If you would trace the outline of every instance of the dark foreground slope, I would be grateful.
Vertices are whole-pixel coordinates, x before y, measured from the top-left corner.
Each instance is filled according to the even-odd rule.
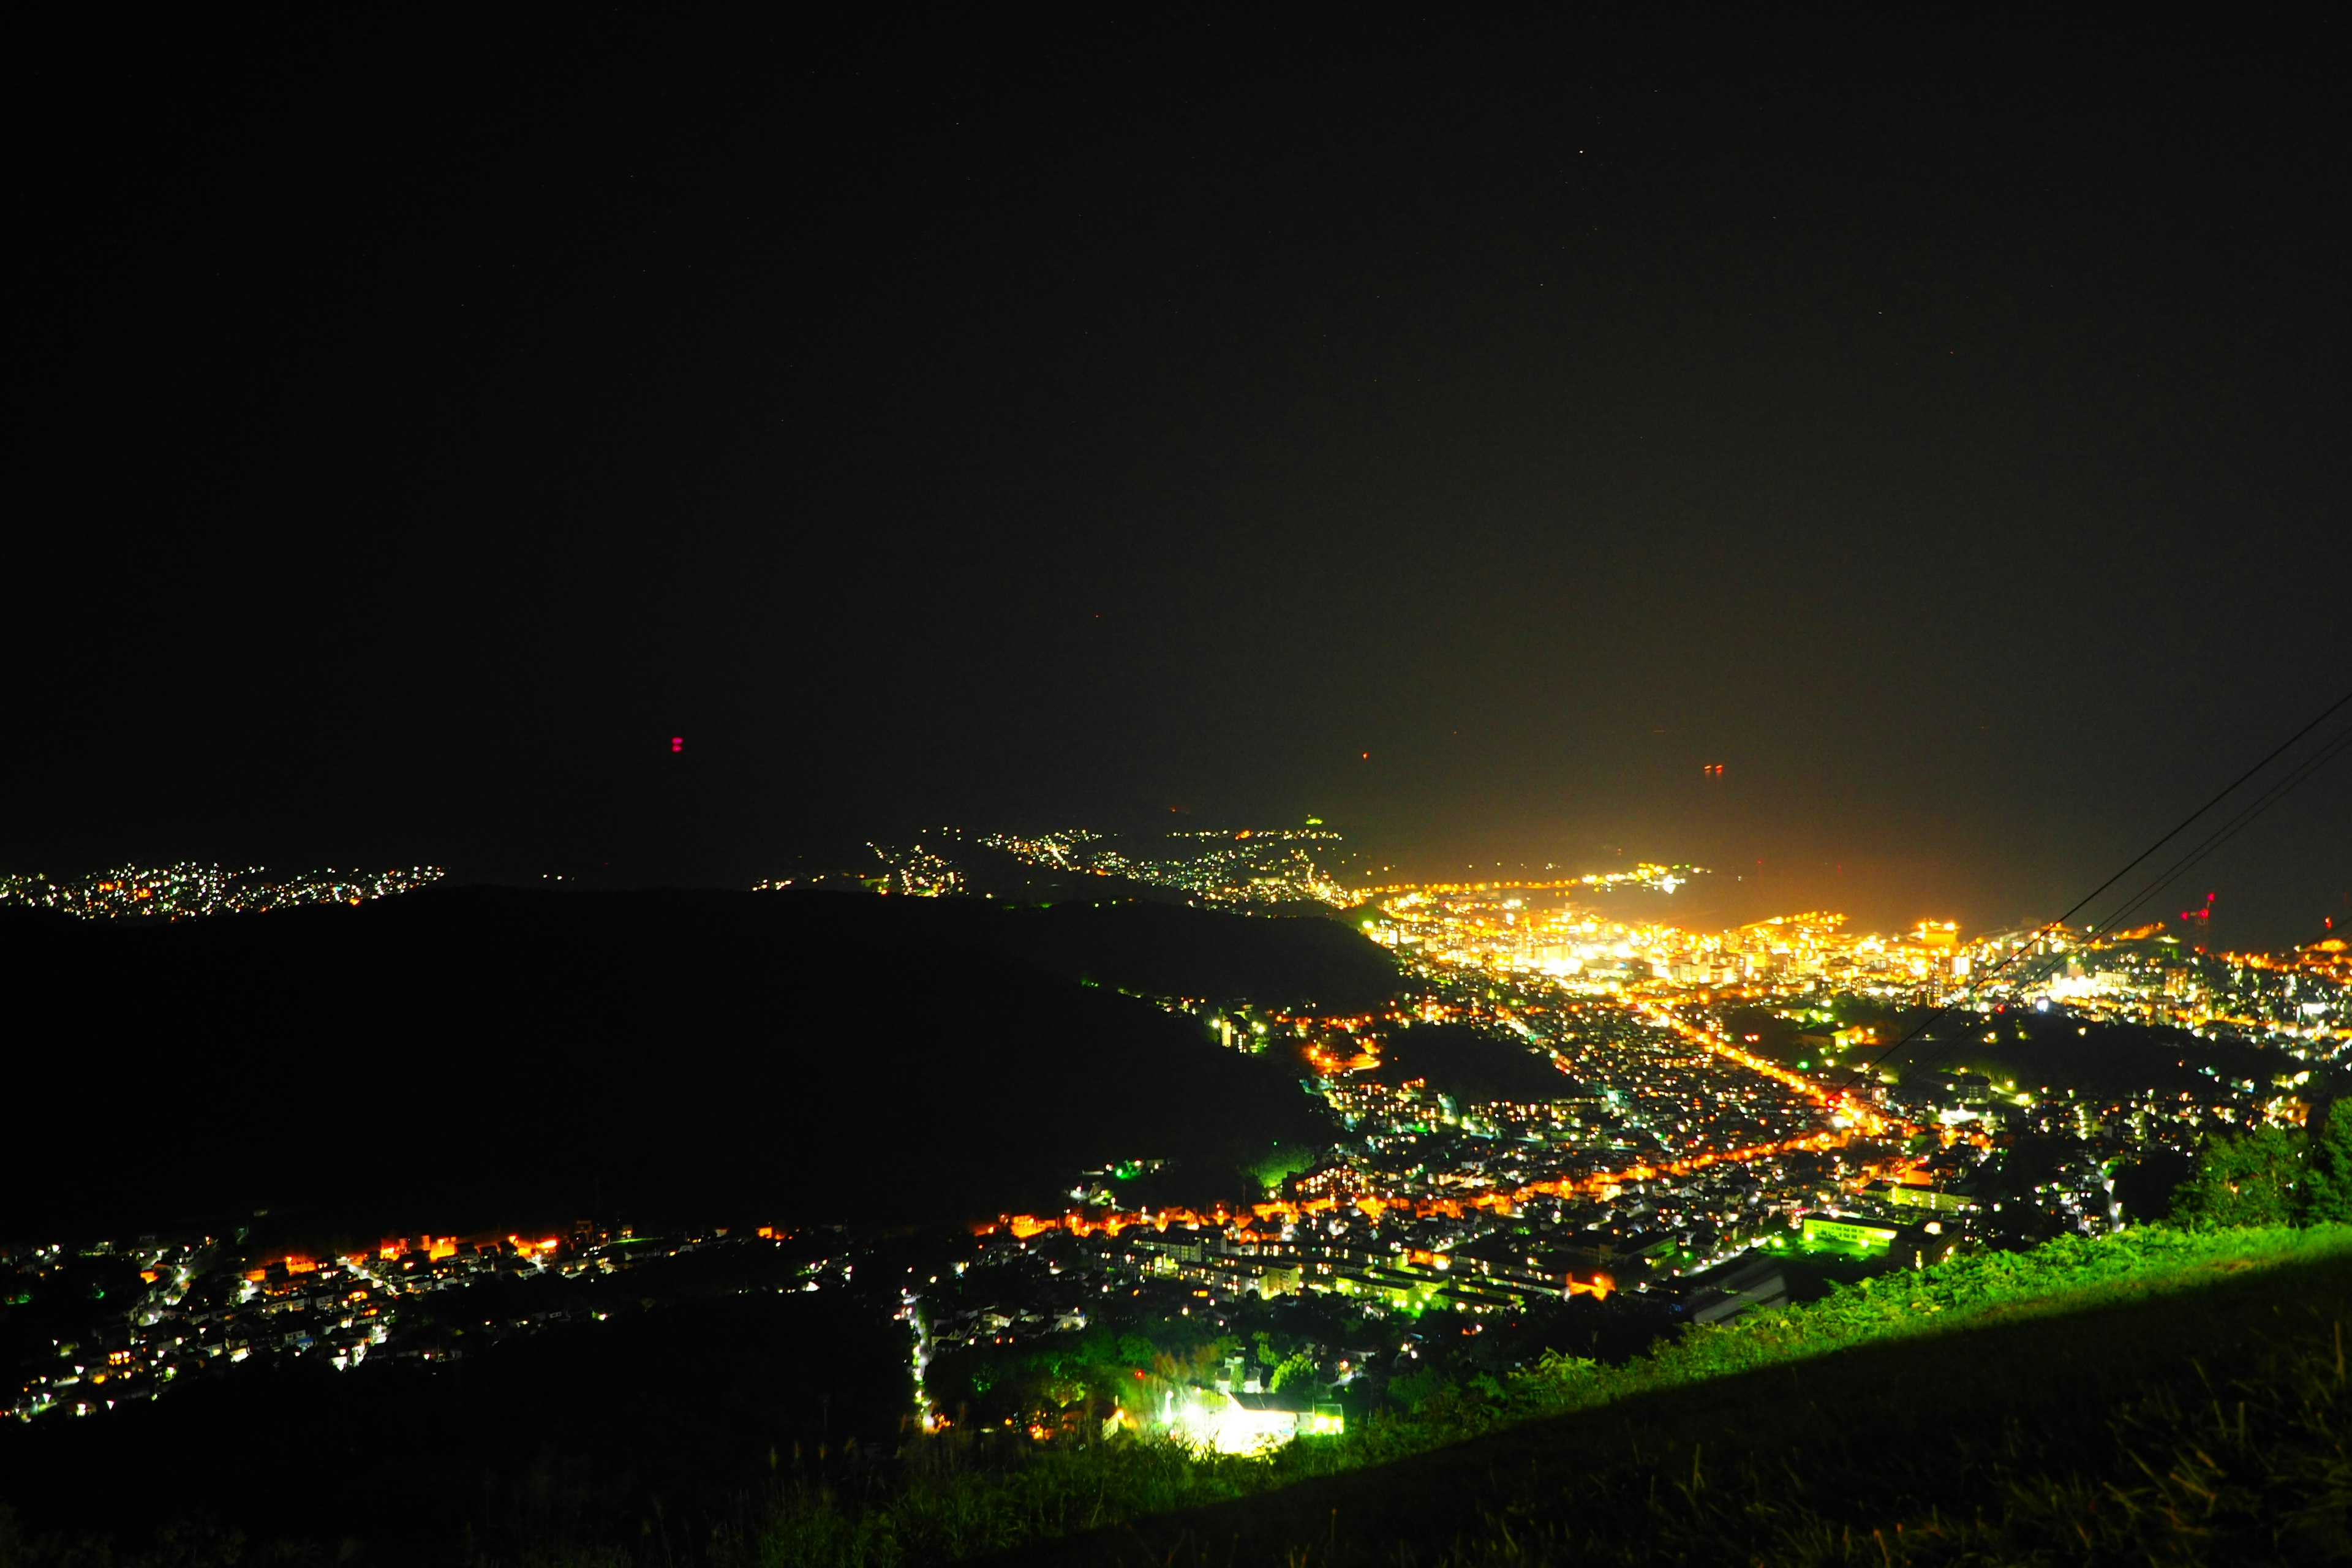
[[[1049,1201],[1073,1171],[1120,1158],[1165,1156],[1211,1191],[1277,1142],[1317,1143],[1328,1126],[1284,1064],[1217,1048],[1199,1023],[1117,992],[1360,999],[1391,974],[1379,949],[1332,922],[1255,920],[1155,906],[1006,911],[984,902],[714,893],[561,894],[469,888],[367,904],[172,924],[12,918],[0,938],[9,974],[11,1046],[0,1073],[11,1126],[0,1156],[0,1237],[167,1228],[270,1208],[364,1234],[604,1218],[951,1219]]]
[[[2352,1259],[2339,1255],[2075,1313],[1988,1322],[1964,1331],[1886,1342],[1646,1395],[1580,1415],[1538,1422],[1415,1458],[1021,1550],[1023,1563],[1176,1568],[1188,1565],[1755,1563],[1798,1565],[2009,1563],[2323,1563],[2352,1560],[2352,1412],[2347,1376]]]

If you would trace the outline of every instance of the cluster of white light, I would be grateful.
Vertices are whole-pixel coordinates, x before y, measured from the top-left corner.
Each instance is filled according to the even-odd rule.
[[[1085,847],[1103,836],[1086,829],[1075,828],[1029,837],[1003,834],[984,835],[978,842],[1003,850],[1029,864],[1072,871],[1087,869]]]
[[[86,919],[200,916],[261,912],[314,903],[358,903],[422,889],[446,876],[444,868],[425,865],[375,872],[324,868],[267,880],[261,867],[231,871],[217,865],[184,862],[160,868],[118,867],[57,882],[40,872],[0,877],[0,901],[54,910]]]
[[[1316,861],[1307,846],[1342,841],[1335,832],[1286,828],[1186,831],[1166,835],[1163,842],[1178,853],[1127,853],[1110,847],[1105,836],[1081,827],[1033,836],[991,834],[979,841],[1043,868],[1120,878],[1179,889],[1211,903],[1248,904],[1317,901],[1343,907],[1352,896]]]
[[[867,845],[887,870],[881,891],[924,897],[937,897],[961,893],[965,887],[963,872],[950,861],[919,843],[909,846]]]

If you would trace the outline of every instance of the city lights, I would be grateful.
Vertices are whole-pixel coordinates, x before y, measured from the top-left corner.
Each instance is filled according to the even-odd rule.
[[[0,901],[59,910],[81,918],[179,918],[258,913],[319,903],[358,904],[423,889],[446,875],[440,867],[420,866],[374,872],[327,868],[268,879],[259,866],[231,871],[217,865],[184,862],[160,868],[119,867],[56,882],[40,873],[0,876]]]

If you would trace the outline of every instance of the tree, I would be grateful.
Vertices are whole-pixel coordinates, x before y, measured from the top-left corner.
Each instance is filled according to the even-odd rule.
[[[2352,1223],[2352,1099],[2337,1100],[2313,1117],[2298,1194],[2297,1217],[2302,1224]]]
[[[1300,1350],[1285,1358],[1272,1368],[1265,1385],[1269,1392],[1278,1391],[1290,1382],[1313,1377],[1318,1370],[1315,1359],[1305,1351]]]
[[[2193,1173],[2173,1194],[2171,1214],[2176,1221],[2203,1228],[2287,1225],[2297,1219],[2297,1188],[2303,1173],[2304,1136],[2272,1127],[2261,1127],[2236,1137],[2213,1135],[2200,1147]]]

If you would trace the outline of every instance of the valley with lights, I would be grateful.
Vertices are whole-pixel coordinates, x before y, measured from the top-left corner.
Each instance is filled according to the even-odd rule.
[[[2159,927],[2086,942],[2062,931],[1973,933],[1937,921],[1881,936],[1817,910],[1710,932],[1610,916],[1610,896],[1628,888],[1667,898],[1709,872],[1663,864],[1571,879],[1345,887],[1327,865],[1342,839],[1319,828],[1188,833],[1158,848],[1086,833],[926,837],[927,849],[874,849],[875,868],[766,882],[757,899],[863,899],[908,917],[968,906],[1016,923],[1088,910],[1097,942],[1139,921],[1213,921],[1226,942],[1323,931],[1391,978],[1336,1010],[1311,1000],[1315,979],[1118,982],[1124,1000],[1192,1030],[1190,1052],[1246,1059],[1298,1099],[1289,1131],[1229,1166],[1176,1158],[1165,1128],[1227,1122],[1243,1104],[1171,1104],[1135,1117],[1093,1165],[1065,1167],[1064,1206],[1002,1211],[911,1234],[770,1195],[711,1194],[646,1228],[618,1207],[566,1216],[550,1229],[342,1241],[265,1210],[193,1230],[25,1239],[7,1245],[10,1413],[34,1431],[274,1367],[428,1375],[534,1339],[587,1339],[667,1298],[645,1282],[691,1277],[687,1295],[839,1297],[911,1346],[867,1401],[908,1431],[1066,1445],[1123,1431],[1233,1455],[1262,1454],[1407,1406],[1432,1377],[1512,1373],[1562,1348],[1622,1358],[1679,1330],[1803,1301],[1878,1273],[2129,1228],[2209,1135],[2291,1125],[2346,1058],[2347,963],[2335,945],[2251,958],[2199,952]],[[68,884],[17,878],[11,896],[44,914],[241,921],[289,900],[226,897],[237,880],[214,868],[122,868]],[[1040,905],[1025,876],[1128,892],[1126,902]],[[428,885],[415,876],[363,885],[368,899]]]

